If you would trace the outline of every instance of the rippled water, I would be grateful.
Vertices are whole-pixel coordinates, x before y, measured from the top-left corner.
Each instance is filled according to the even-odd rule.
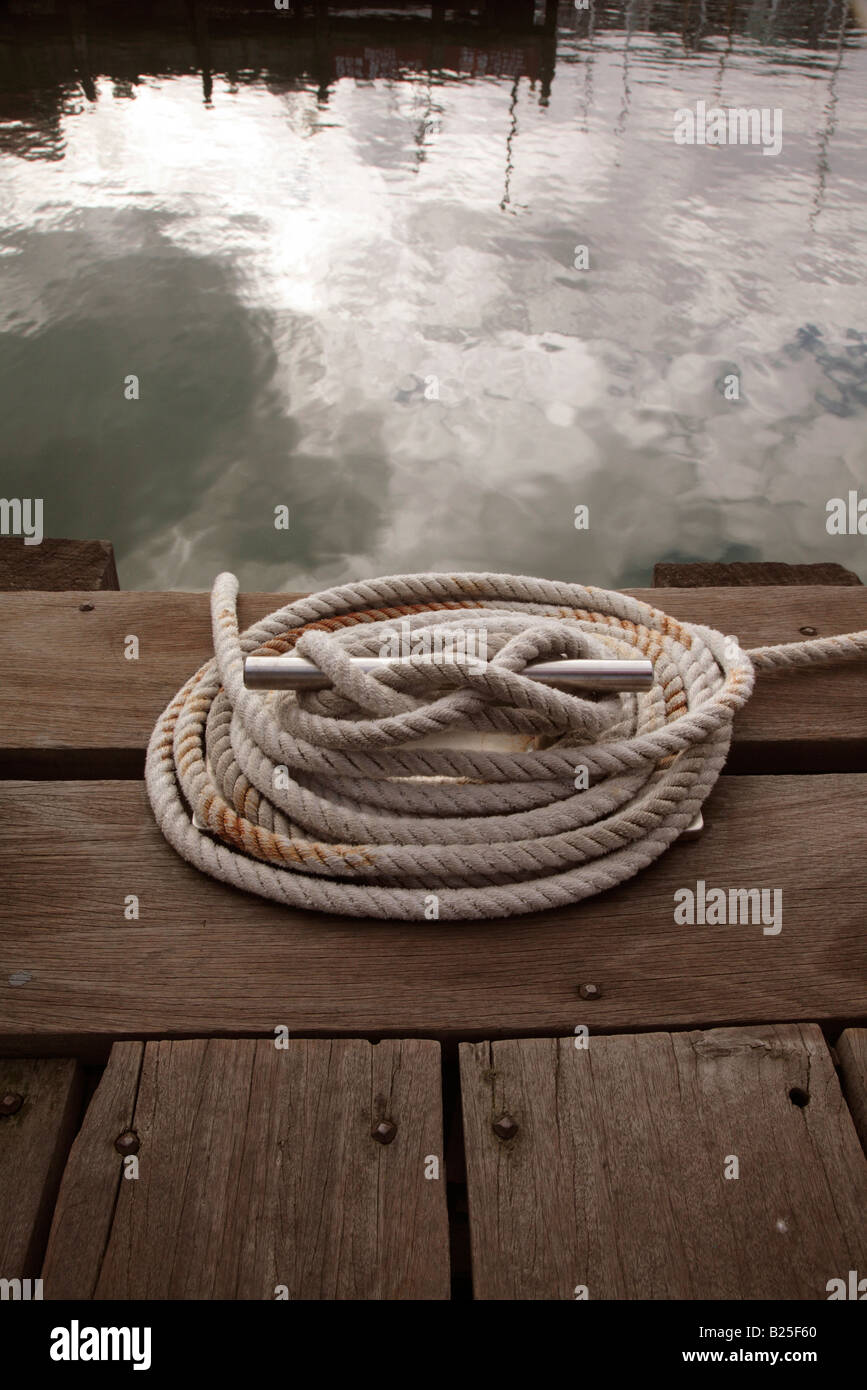
[[[248,590],[319,586],[358,576],[433,568],[505,569],[614,586],[647,582],[655,559],[839,560],[867,578],[867,537],[826,533],[826,501],[867,487],[867,37],[864,10],[832,3],[593,3],[586,12],[562,2],[547,27],[538,5],[497,6],[498,22],[417,5],[282,14],[272,6],[155,2],[121,18],[108,5],[12,0],[0,12],[0,386],[4,496],[44,497],[46,535],[104,536],[114,540],[123,587],[205,588],[219,569],[234,568]],[[784,146],[776,159],[754,146],[681,146],[673,140],[674,112],[696,104],[781,109]],[[589,506],[589,529],[574,527],[577,505]],[[725,399],[725,380],[739,377],[740,400]],[[589,269],[574,268],[577,245],[588,246]],[[139,400],[125,399],[127,376],[139,377]],[[289,507],[289,529],[274,528],[279,506]]]

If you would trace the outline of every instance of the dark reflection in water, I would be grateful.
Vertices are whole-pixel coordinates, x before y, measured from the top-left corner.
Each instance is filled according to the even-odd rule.
[[[4,413],[2,495],[44,497],[46,534],[111,537],[125,586],[206,588],[217,569],[236,568],[245,588],[319,586],[359,575],[431,568],[511,569],[614,586],[646,582],[656,558],[840,560],[867,578],[867,537],[827,535],[826,501],[867,487],[867,203],[865,10],[837,0],[566,3],[353,6],[152,0],[134,7],[56,0],[0,0],[0,404]],[[782,111],[782,153],[765,158],[760,147],[676,145],[675,111],[697,104]],[[590,530],[574,529],[577,505],[590,507]],[[279,506],[290,508],[289,531],[273,524]],[[124,398],[129,375],[139,378],[139,400]]]

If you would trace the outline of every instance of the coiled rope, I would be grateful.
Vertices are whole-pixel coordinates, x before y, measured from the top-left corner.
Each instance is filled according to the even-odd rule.
[[[688,827],[717,780],[729,750],[733,718],[752,693],[755,674],[867,657],[867,632],[743,651],[736,639],[704,626],[684,623],[619,592],[509,575],[431,574],[391,577],[333,588],[285,606],[241,634],[237,625],[237,578],[224,572],[214,582],[211,605],[215,658],[194,674],[162,714],[148,746],[145,783],[157,821],[168,841],[190,863],[226,883],[291,906],[351,916],[425,920],[505,917],[574,903],[626,881],[655,859]],[[652,690],[585,698],[534,682],[520,674],[526,664],[562,658],[647,658],[654,664]],[[316,693],[256,692],[243,687],[244,656],[290,652],[310,659],[329,676],[333,688]],[[373,675],[360,674],[349,657],[382,655],[391,635],[401,630],[430,652],[450,641],[477,655],[485,638],[486,661],[464,656],[445,662],[415,657]],[[485,750],[491,733],[523,736],[525,751]],[[476,747],[437,746],[437,737],[461,734]]]

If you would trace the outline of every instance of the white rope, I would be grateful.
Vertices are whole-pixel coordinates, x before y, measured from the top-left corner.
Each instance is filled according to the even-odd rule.
[[[676,619],[618,592],[508,575],[426,574],[385,578],[324,591],[286,606],[239,635],[236,577],[224,572],[214,582],[211,603],[215,658],[191,678],[159,718],[147,751],[146,784],[157,822],[169,842],[187,861],[222,881],[291,906],[351,916],[420,920],[504,917],[574,903],[629,879],[661,854],[693,820],[726,763],[734,715],[752,693],[755,673],[867,657],[867,632],[745,651],[734,637]],[[652,690],[587,699],[545,686],[520,675],[531,661],[562,658],[650,658],[655,671]],[[243,687],[243,657],[260,650],[304,655],[327,673],[333,688],[314,694],[255,692]],[[375,655],[407,623],[414,643],[435,650],[443,638],[485,639],[487,660],[402,661],[373,676],[361,674],[348,658]],[[521,736],[528,751],[488,751],[489,734]],[[429,746],[469,730],[476,747]]]

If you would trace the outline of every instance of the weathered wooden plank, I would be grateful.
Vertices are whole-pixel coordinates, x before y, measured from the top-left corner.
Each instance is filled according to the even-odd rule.
[[[141,775],[144,750],[157,716],[191,673],[212,656],[207,594],[99,594],[0,594],[0,668],[5,673],[0,695],[0,774],[7,777],[56,776],[108,777]],[[748,707],[737,718],[730,768],[739,771],[800,771],[867,770],[867,702],[863,697],[863,668],[853,665],[762,678]],[[705,623],[737,636],[745,646],[801,640],[805,625],[824,635],[867,628],[867,587],[741,588],[629,591],[679,618]],[[240,619],[245,627],[287,601],[291,595],[245,595],[240,602]],[[139,660],[124,659],[124,642],[129,634],[139,638]]]
[[[44,538],[39,545],[27,545],[22,538],[4,537],[0,539],[0,590],[28,590],[51,591],[65,590],[88,591],[119,590],[119,585],[113,549],[111,542]]]
[[[856,573],[835,562],[824,562],[804,564],[790,564],[782,562],[657,562],[653,572],[653,588],[661,588],[739,586],[824,585],[843,586],[860,585],[862,581]]]
[[[800,1019],[858,1022],[867,1017],[863,939],[867,875],[867,776],[722,778],[706,806],[704,836],[691,843],[680,842],[634,880],[574,907],[494,923],[372,922],[294,911],[229,888],[190,867],[162,840],[140,783],[5,783],[0,786],[0,871],[7,885],[0,907],[0,1044],[40,1050],[103,1045],[111,1038],[267,1034],[281,1021],[297,1034],[488,1037],[570,1032],[582,1019],[605,1031]],[[674,923],[675,892],[703,880],[709,887],[781,889],[782,929],[767,936],[761,924],[685,926]],[[125,900],[131,893],[139,898],[139,919],[124,920]],[[586,1003],[577,991],[589,981],[600,991]]]
[[[575,1038],[462,1044],[461,1065],[475,1296],[482,1299],[573,1299],[582,1285],[590,1298],[828,1299],[827,1282],[866,1266],[867,1167],[821,1034],[814,1025],[789,1026],[589,1038],[589,1048],[575,1048]],[[519,1126],[513,1138],[500,1138],[492,1127],[506,1113]]]
[[[45,1299],[92,1298],[107,1244],[122,1177],[122,1160],[114,1141],[134,1128],[136,1100],[144,1051],[142,1042],[118,1042],[113,1046],[107,1066],[88,1107],[84,1125],[76,1137],[64,1169],[42,1271]]]
[[[867,1029],[847,1029],[838,1040],[836,1047],[842,1075],[844,1093],[863,1147],[867,1152]]]
[[[0,1062],[0,1096],[6,1100],[0,1120],[0,1277],[11,1279],[35,1278],[39,1273],[51,1214],[64,1162],[78,1119],[82,1082],[81,1070],[74,1060],[59,1058],[33,1060],[2,1058]]]
[[[0,776],[135,777],[143,775],[144,751],[157,716],[189,676],[212,656],[208,594],[122,592],[115,594],[0,594],[0,668],[5,670],[0,691]],[[242,626],[248,626],[290,599],[292,595],[242,595],[238,604]],[[124,655],[128,635],[139,638],[139,659],[127,660]]]
[[[82,1132],[83,1145],[64,1179],[44,1274],[46,1297],[292,1299],[443,1299],[449,1297],[449,1263],[438,1045],[431,1041],[291,1040],[281,1048],[272,1040],[200,1040],[148,1043],[139,1078],[131,1066],[124,1068],[123,1103],[135,1109],[131,1127],[139,1139],[138,1178],[120,1178],[121,1157],[115,1153],[115,1181],[96,1192],[83,1158],[86,1152],[109,1153],[121,1113],[119,1088],[90,1108]],[[92,1211],[101,1229],[111,1225],[103,1248],[91,1241],[84,1262],[73,1254],[82,1211]],[[386,1122],[395,1128],[390,1143],[375,1140],[374,1127]],[[438,1176],[425,1177],[431,1155],[440,1163]]]

